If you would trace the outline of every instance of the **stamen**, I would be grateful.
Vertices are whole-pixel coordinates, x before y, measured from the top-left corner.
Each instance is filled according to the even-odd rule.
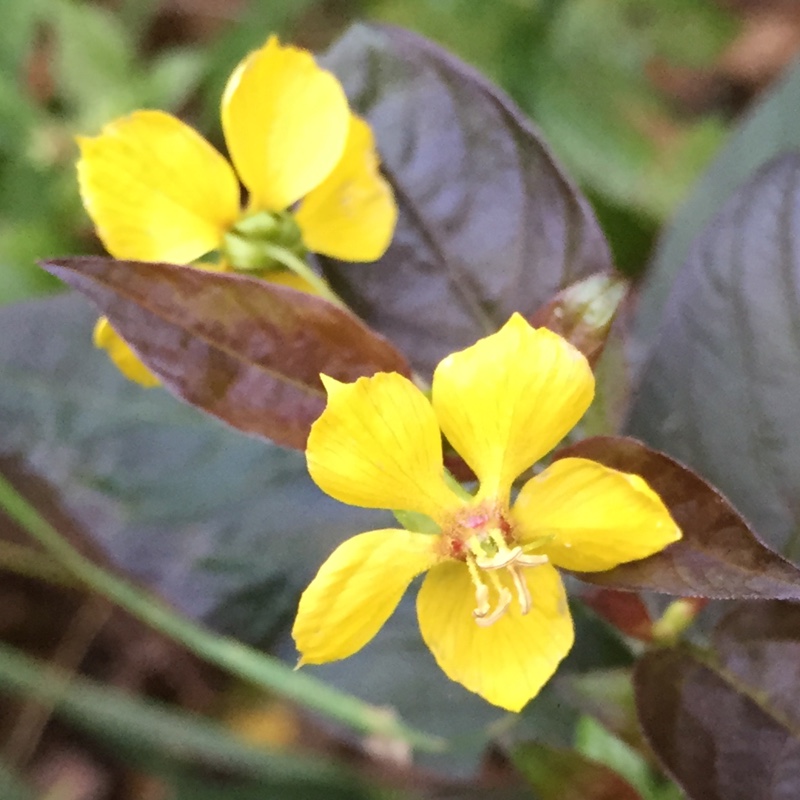
[[[526,581],[520,570],[517,566],[512,566],[508,568],[512,576],[517,593],[518,602],[519,602],[522,614],[525,615],[532,609],[532,600],[528,586]]]
[[[517,565],[527,567],[533,567],[548,563],[549,559],[546,555],[529,555],[521,554],[516,558],[515,563]]]
[[[512,595],[501,583],[496,573],[492,572],[487,573],[493,586],[498,594],[498,604],[493,611],[489,601],[489,587],[483,582],[474,558],[468,557],[466,561],[475,590],[476,598],[476,607],[473,611],[473,616],[477,624],[486,627],[492,624],[502,617],[512,601]]]
[[[489,589],[482,581],[474,560],[468,557],[466,561],[475,590],[476,598],[476,607],[472,614],[477,618],[486,616],[490,613],[489,594]]]
[[[513,598],[510,592],[502,585],[498,576],[495,572],[489,572],[488,574],[491,582],[498,594],[498,605],[490,614],[474,614],[475,618],[477,624],[483,627],[487,627],[493,624],[502,617],[508,608]]]
[[[513,599],[513,593],[502,584],[497,570],[507,569],[511,576],[522,615],[528,614],[533,606],[531,594],[522,571],[523,568],[536,567],[549,562],[547,555],[524,553],[526,549],[539,546],[539,541],[522,546],[516,545],[510,547],[500,528],[493,528],[487,533],[470,537],[465,543],[467,551],[465,560],[475,589],[476,605],[473,614],[476,624],[486,628],[499,620],[507,611]],[[497,602],[493,609],[490,600],[490,586],[483,581],[486,577],[497,594]]]
[[[504,615],[512,600],[512,595],[507,589],[503,588],[500,596],[500,600],[499,604],[492,613],[486,616],[475,616],[475,623],[482,627],[489,627],[497,621]]]
[[[489,614],[490,610],[489,597],[489,591],[487,585],[480,583],[476,588],[476,607],[473,611],[473,615],[477,618],[484,617]]]
[[[487,570],[497,570],[508,566],[516,561],[522,556],[522,550],[519,546],[512,549],[504,548],[492,556],[476,556],[475,560],[478,567]]]

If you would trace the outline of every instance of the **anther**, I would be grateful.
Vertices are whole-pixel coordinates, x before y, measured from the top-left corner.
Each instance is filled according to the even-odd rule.
[[[512,595],[507,589],[502,588],[500,592],[499,603],[497,607],[489,615],[479,615],[475,614],[475,620],[478,625],[482,627],[489,627],[501,618],[508,608],[512,600]]]
[[[481,583],[476,586],[476,607],[473,612],[473,615],[477,618],[482,618],[487,616],[490,610],[489,597],[489,592],[488,588],[485,584]]]

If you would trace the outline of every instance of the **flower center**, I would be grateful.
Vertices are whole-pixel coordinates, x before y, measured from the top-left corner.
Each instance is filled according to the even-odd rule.
[[[489,627],[504,615],[513,601],[515,595],[503,583],[500,576],[502,570],[510,577],[522,615],[528,614],[533,605],[531,595],[523,572],[523,568],[540,566],[548,561],[547,556],[526,554],[522,546],[514,543],[509,524],[497,513],[486,514],[473,511],[458,523],[449,539],[451,557],[465,561],[475,590],[476,604],[473,615],[477,624],[483,627]]]
[[[291,213],[287,211],[275,213],[262,211],[242,217],[224,237],[221,250],[223,257],[234,270],[249,272],[266,272],[283,269],[293,269],[292,264],[298,259],[305,259],[307,250],[303,242],[300,229]]]

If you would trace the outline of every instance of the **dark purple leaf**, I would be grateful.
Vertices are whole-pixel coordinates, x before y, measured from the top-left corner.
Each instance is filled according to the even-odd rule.
[[[351,29],[322,60],[342,81],[355,110],[369,121],[374,131],[386,175],[393,187],[401,215],[391,248],[377,264],[360,266],[324,261],[324,272],[339,293],[366,322],[398,344],[421,373],[429,376],[439,359],[498,329],[515,310],[530,317],[563,288],[594,273],[610,271],[609,250],[588,203],[563,172],[536,131],[511,100],[472,69],[433,43],[399,28],[357,26]]]
[[[743,603],[722,621],[713,637],[715,652],[707,655],[682,647],[651,652],[638,663],[635,675],[636,700],[641,724],[655,753],[692,800],[793,800],[800,796],[800,717],[797,699],[800,694],[800,606],[780,602]]]
[[[794,152],[771,161],[738,189],[695,241],[674,284],[631,411],[628,429],[633,435],[679,459],[719,487],[772,547],[794,560],[800,559],[800,274],[800,155]]]

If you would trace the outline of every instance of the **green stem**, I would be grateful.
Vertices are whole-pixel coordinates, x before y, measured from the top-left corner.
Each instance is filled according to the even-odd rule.
[[[307,262],[284,247],[267,243],[260,243],[260,248],[267,254],[313,286],[319,295],[341,308],[348,308],[345,304],[332,290],[326,281],[314,272]]]
[[[183,617],[149,594],[98,566],[82,555],[30,504],[0,475],[0,506],[56,559],[80,580],[145,623],[183,645],[203,659],[260,687],[368,734],[400,739],[418,748],[430,751],[442,750],[446,746],[442,739],[408,727],[389,712],[334,689],[306,674],[296,672],[281,662],[229,637],[220,636]]]

